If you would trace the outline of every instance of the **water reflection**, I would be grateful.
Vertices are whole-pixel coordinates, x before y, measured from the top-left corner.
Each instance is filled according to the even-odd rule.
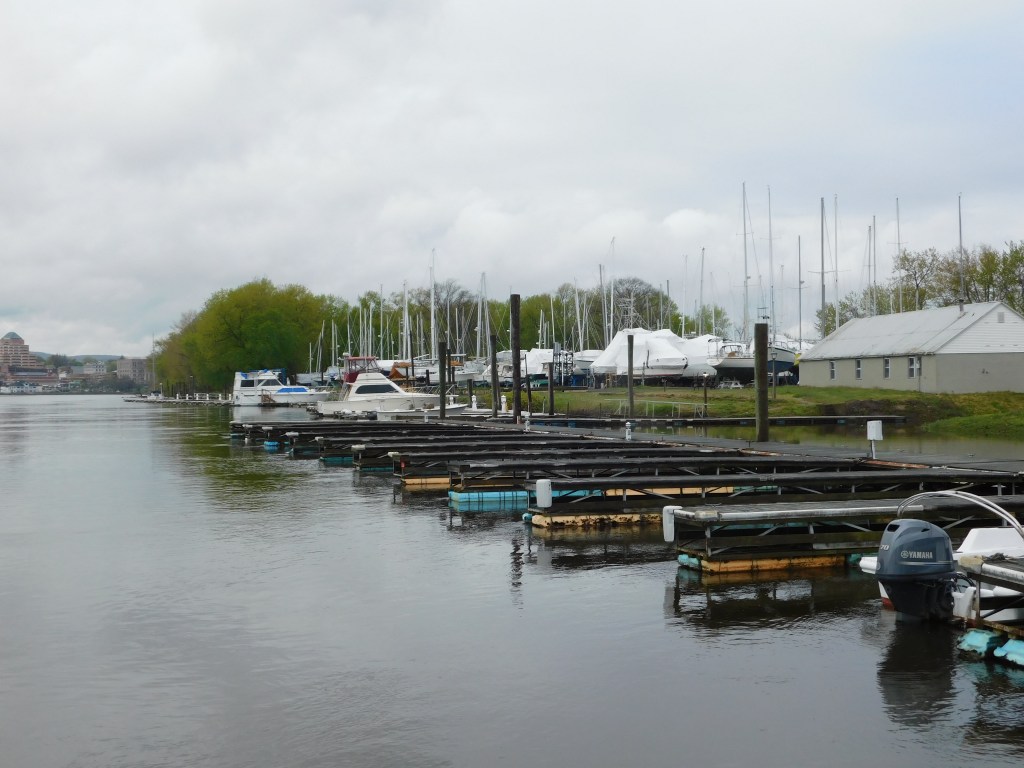
[[[930,728],[938,720],[949,716],[956,691],[953,680],[956,661],[956,634],[946,625],[922,623],[893,622],[893,630],[878,667],[878,683],[883,704],[891,720],[902,725]]]
[[[0,723],[6,765],[430,766],[505,763],[520,765],[720,765],[887,764],[895,758],[908,765],[1019,764],[1024,738],[1017,720],[1024,684],[1020,677],[948,657],[951,649],[918,642],[916,654],[944,656],[945,670],[916,693],[938,703],[931,711],[902,695],[900,657],[915,655],[913,634],[898,636],[879,608],[876,584],[858,573],[785,574],[767,580],[702,578],[678,569],[659,528],[536,532],[515,516],[451,513],[444,493],[396,494],[392,476],[297,460],[230,441],[225,409],[166,409],[110,403],[69,399],[24,420],[23,467],[0,463],[6,502],[0,515],[0,698],[10,703]]]
[[[665,604],[667,617],[707,631],[791,625],[825,615],[846,616],[872,608],[878,603],[878,584],[872,579],[861,578],[859,574],[828,571],[780,572],[761,575],[743,574],[703,574],[679,567],[674,582],[667,588]]]
[[[997,745],[1018,758],[1024,757],[1024,719],[1020,716],[1024,710],[1024,670],[982,662],[965,662],[961,660],[965,676],[974,683],[975,696],[972,714],[964,730],[965,743],[973,745]]]
[[[538,529],[528,528],[527,544],[532,560],[539,569],[555,571],[601,568],[673,561],[675,557],[674,545],[664,542],[660,527],[648,526],[617,526],[612,528],[589,529]]]

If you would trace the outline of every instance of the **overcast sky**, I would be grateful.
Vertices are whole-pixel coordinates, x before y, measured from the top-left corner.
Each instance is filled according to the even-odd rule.
[[[515,0],[173,0],[0,0],[0,334],[16,330],[35,352],[145,355],[187,310],[199,310],[212,293],[264,277],[353,301],[364,292],[428,286],[432,250],[437,276],[477,291],[483,272],[492,299],[548,292],[563,283],[594,287],[602,264],[610,277],[631,276],[668,288],[676,301],[691,309],[699,296],[704,249],[703,299],[742,317],[743,273],[742,185],[746,184],[752,233],[747,240],[752,314],[761,303],[756,282],[775,283],[776,316],[782,326],[794,326],[801,305],[806,328],[821,299],[821,198],[826,200],[830,299],[837,237],[840,294],[867,286],[868,230],[876,216],[878,278],[888,277],[897,245],[897,198],[901,241],[909,250],[958,248],[958,196],[962,196],[964,247],[1024,239],[1024,173],[1021,150],[1024,5],[1017,1],[695,2],[684,0]],[[798,303],[798,237],[802,245],[803,300]],[[774,280],[769,278],[769,187]]]

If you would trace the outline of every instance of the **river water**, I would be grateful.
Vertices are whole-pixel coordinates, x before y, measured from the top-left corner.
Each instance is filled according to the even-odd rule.
[[[955,653],[955,630],[901,624],[880,609],[875,583],[858,572],[831,572],[776,581],[705,582],[679,571],[659,532],[535,536],[516,518],[450,516],[443,496],[396,494],[389,476],[358,473],[231,443],[228,409],[129,404],[116,397],[3,396],[0,410],[0,761],[11,768],[73,766],[577,766],[1018,765],[1024,754],[1024,672],[967,661]]]

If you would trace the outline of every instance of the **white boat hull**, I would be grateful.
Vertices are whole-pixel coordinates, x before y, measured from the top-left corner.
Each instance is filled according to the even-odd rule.
[[[325,400],[331,395],[329,390],[283,383],[274,371],[270,370],[248,372],[236,372],[232,393],[232,404],[239,407],[294,406],[306,406]]]
[[[1024,556],[1024,543],[1013,528],[977,528],[970,531],[959,548],[954,553],[954,560],[958,562],[965,556],[986,557],[999,553],[1012,557]],[[1024,606],[999,609],[999,604],[1021,596],[1020,592],[1000,587],[990,588],[986,587],[981,590],[980,601],[981,614],[987,620],[1001,623],[1014,624],[1024,622]],[[953,589],[953,616],[964,621],[973,621],[976,615],[976,587],[965,579],[959,577]],[[877,572],[877,556],[864,556],[859,563],[860,570],[873,575]],[[879,582],[879,589],[884,607],[894,608],[883,586]]]
[[[395,411],[410,411],[426,408],[437,408],[441,399],[438,393],[419,392],[404,390],[377,370],[358,373],[353,382],[348,383],[342,391],[338,399],[316,402],[316,412],[322,415],[338,415],[365,414]]]

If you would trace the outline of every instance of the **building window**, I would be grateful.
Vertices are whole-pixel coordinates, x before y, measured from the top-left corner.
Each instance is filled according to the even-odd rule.
[[[836,380],[836,361],[829,361],[829,376],[830,380]]]
[[[888,379],[891,375],[891,358],[885,357],[883,360],[883,378]]]
[[[862,359],[855,359],[855,379],[860,380],[862,377]]]
[[[920,374],[921,361],[920,357],[915,356],[907,357],[908,363],[908,378],[918,378]]]

